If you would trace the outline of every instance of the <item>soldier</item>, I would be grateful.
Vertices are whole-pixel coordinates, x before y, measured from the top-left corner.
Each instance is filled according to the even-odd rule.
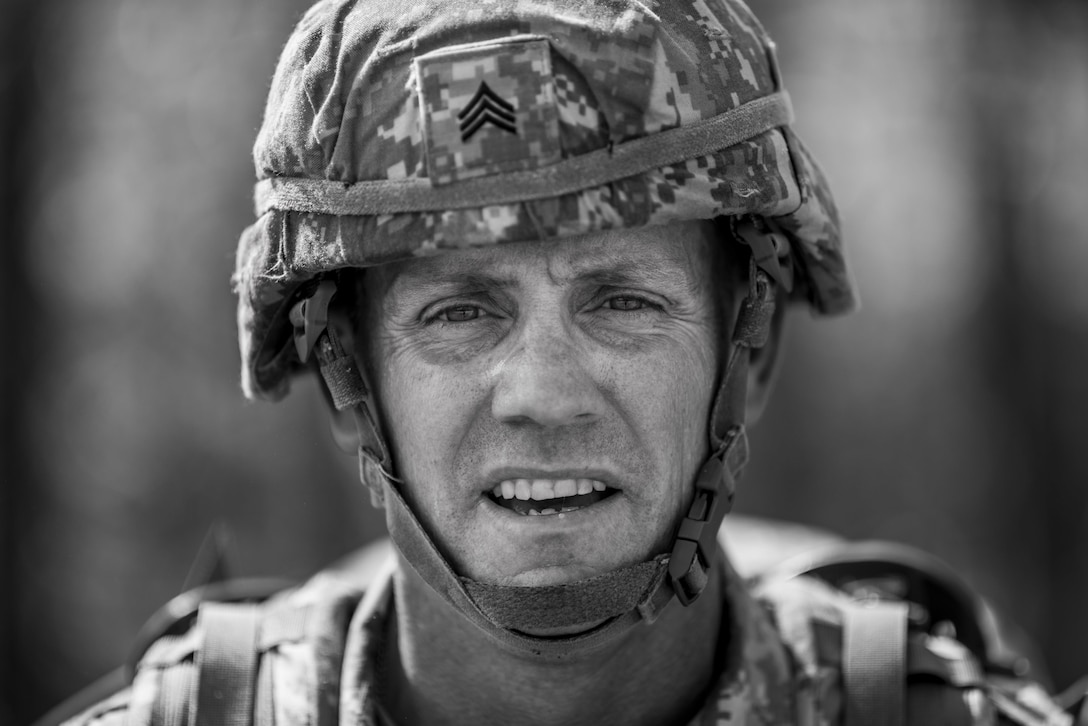
[[[977,603],[952,576],[918,556],[883,550],[813,569],[814,578],[743,580],[745,546],[726,558],[717,536],[747,457],[745,426],[757,419],[769,392],[784,307],[795,300],[819,314],[845,313],[856,305],[830,189],[791,126],[792,112],[768,36],[741,0],[394,2],[324,0],[304,16],[282,54],[255,149],[257,220],[240,238],[236,273],[244,391],[250,398],[280,398],[294,373],[316,368],[325,382],[338,440],[358,453],[361,478],[385,513],[395,551],[383,548],[260,603],[207,601],[181,613],[144,652],[131,685],[72,720],[79,724],[602,724],[1075,723],[1003,650]]]

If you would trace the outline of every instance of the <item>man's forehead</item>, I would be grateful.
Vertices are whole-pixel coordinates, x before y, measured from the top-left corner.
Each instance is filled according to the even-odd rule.
[[[684,222],[672,225],[625,230],[608,231],[559,241],[514,243],[454,251],[435,256],[417,258],[378,268],[387,286],[439,284],[450,282],[487,281],[514,284],[526,276],[546,276],[556,282],[587,277],[606,281],[643,280],[660,283],[689,281],[708,269],[713,255],[712,227],[707,223]]]

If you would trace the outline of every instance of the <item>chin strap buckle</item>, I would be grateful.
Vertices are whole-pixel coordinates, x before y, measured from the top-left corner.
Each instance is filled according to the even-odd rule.
[[[336,283],[330,280],[320,282],[313,294],[293,305],[289,313],[289,319],[294,329],[294,341],[300,362],[306,362],[322,334],[328,328],[328,310],[330,302],[337,289]]]
[[[734,235],[751,249],[752,258],[758,268],[764,271],[788,293],[792,291],[794,283],[794,275],[789,241],[786,235],[772,219],[750,215],[733,221]]]
[[[710,571],[718,546],[717,541],[718,531],[724,518],[731,508],[734,486],[722,486],[725,478],[733,476],[725,461],[730,446],[726,445],[707,460],[696,479],[694,498],[687,514],[680,525],[669,561],[668,576],[675,592],[682,605],[687,606],[696,600],[708,583]],[[736,438],[730,438],[729,443],[733,443]]]

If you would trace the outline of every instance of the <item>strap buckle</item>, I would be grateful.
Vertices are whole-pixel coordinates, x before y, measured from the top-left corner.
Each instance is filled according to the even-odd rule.
[[[336,283],[331,280],[322,280],[310,297],[303,299],[293,305],[289,313],[289,319],[294,329],[294,340],[299,359],[305,363],[321,335],[328,327],[328,310],[330,302],[337,290]]]
[[[763,270],[787,292],[791,292],[794,284],[793,268],[790,253],[790,244],[788,238],[772,220],[749,215],[733,222],[734,234],[751,249],[752,259],[759,268]]]
[[[732,507],[732,488],[728,487],[722,492],[722,479],[727,473],[723,459],[728,448],[724,446],[707,460],[696,479],[694,498],[687,514],[680,525],[670,557],[668,575],[678,599],[685,607],[695,601],[709,582],[709,572],[717,546],[718,531],[725,516]]]

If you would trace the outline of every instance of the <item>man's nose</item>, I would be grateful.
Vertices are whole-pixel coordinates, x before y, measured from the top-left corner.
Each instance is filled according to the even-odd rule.
[[[518,342],[518,347],[498,365],[491,411],[497,420],[509,423],[534,423],[548,427],[586,424],[597,420],[605,410],[606,401],[598,383],[588,369],[584,356],[565,334],[553,331],[549,334],[526,329]]]

